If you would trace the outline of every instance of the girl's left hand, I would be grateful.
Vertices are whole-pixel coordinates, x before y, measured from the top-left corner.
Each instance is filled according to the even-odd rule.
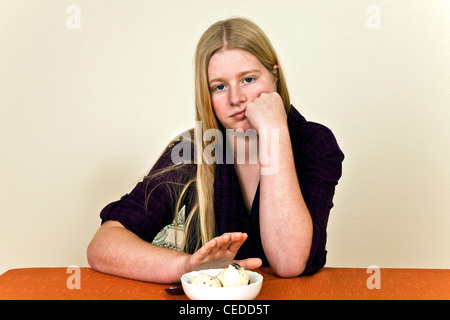
[[[245,115],[249,121],[252,128],[255,129],[258,134],[260,129],[280,129],[287,126],[287,116],[285,111],[283,102],[280,96],[277,92],[273,92],[269,93],[261,93],[260,96],[255,99],[247,105]]]

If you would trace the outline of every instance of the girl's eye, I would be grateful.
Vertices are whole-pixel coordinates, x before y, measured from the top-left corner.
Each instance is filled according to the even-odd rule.
[[[217,91],[221,91],[225,89],[225,85],[221,84],[217,86],[216,86],[215,90]]]
[[[244,79],[245,84],[246,83],[250,83],[254,81],[256,79],[252,77],[248,77]]]

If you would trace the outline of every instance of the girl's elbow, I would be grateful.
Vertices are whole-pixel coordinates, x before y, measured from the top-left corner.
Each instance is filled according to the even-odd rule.
[[[86,255],[87,253],[87,261],[90,267],[94,269],[97,269],[98,261],[98,257],[92,244],[92,242],[91,242],[88,247],[87,250]]]
[[[300,276],[304,271],[306,267],[306,262],[304,263],[285,263],[278,265],[271,266],[276,275],[283,278],[292,278]]]
[[[86,254],[87,254],[87,261],[90,267],[95,270],[100,271],[102,270],[102,259],[99,248],[98,249],[98,244],[93,240],[88,246]]]

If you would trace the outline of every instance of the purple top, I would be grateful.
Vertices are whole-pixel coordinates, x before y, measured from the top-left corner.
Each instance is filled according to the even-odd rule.
[[[334,136],[330,130],[322,125],[307,121],[292,105],[288,117],[288,124],[292,145],[296,169],[303,197],[310,212],[313,223],[313,237],[309,260],[305,269],[303,275],[313,274],[325,265],[326,259],[326,230],[330,211],[333,206],[332,200],[334,195],[335,189],[342,172],[342,163],[344,156],[338,145]],[[173,181],[174,175],[154,180],[147,184],[146,180],[139,182],[134,189],[119,200],[106,206],[101,212],[102,223],[108,220],[116,220],[146,241],[151,242],[161,229],[172,222],[175,202],[166,185],[161,183],[165,178]],[[256,192],[250,213],[245,208],[239,183],[234,164],[216,164],[215,197],[217,236],[227,232],[244,232],[248,234],[248,238],[241,247],[236,255],[236,259],[255,257],[261,258],[264,266],[269,266],[260,238],[259,217],[259,185]],[[171,148],[167,148],[150,172],[166,167],[171,164]],[[147,205],[147,211],[145,202],[146,190],[153,190]],[[196,165],[188,164],[186,168],[194,169]],[[186,178],[186,173],[177,175]],[[185,214],[189,212],[188,205]]]

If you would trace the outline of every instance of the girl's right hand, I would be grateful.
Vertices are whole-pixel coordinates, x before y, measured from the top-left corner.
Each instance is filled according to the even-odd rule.
[[[194,253],[188,257],[185,266],[185,271],[188,272],[196,270],[215,268],[223,268],[234,262],[239,264],[245,269],[255,269],[261,266],[262,262],[260,258],[250,258],[242,260],[234,260],[238,250],[248,237],[247,233],[236,232],[232,233],[226,233],[211,240]]]

